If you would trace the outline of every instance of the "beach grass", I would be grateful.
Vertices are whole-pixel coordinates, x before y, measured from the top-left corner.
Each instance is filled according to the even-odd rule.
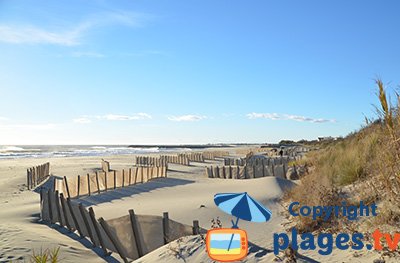
[[[31,257],[31,262],[34,263],[48,263],[46,262],[55,263],[60,262],[59,257],[60,248],[59,247],[51,250],[49,249],[42,250],[38,253],[37,253],[34,251]]]
[[[378,103],[376,107],[376,119],[372,120],[366,118],[366,123],[359,131],[351,133],[342,140],[334,141],[327,144],[320,145],[320,150],[309,153],[303,162],[312,167],[310,174],[302,178],[302,183],[287,193],[284,200],[291,201],[298,201],[303,204],[310,205],[321,205],[330,206],[339,205],[344,201],[351,203],[362,200],[369,203],[376,202],[381,204],[379,216],[374,220],[380,220],[380,223],[395,225],[399,224],[400,212],[400,103],[400,97],[396,92],[396,102],[392,103],[381,80],[376,80]],[[314,220],[302,217],[294,218],[297,227],[302,231],[312,231],[324,228],[340,228],[341,224],[340,219],[331,219],[334,221],[324,222],[320,219]],[[356,191],[344,193],[349,186],[353,186]]]

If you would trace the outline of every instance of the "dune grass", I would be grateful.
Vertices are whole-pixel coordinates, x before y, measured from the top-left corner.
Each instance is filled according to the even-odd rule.
[[[376,120],[366,120],[366,125],[358,131],[351,134],[342,140],[323,145],[320,150],[310,153],[304,161],[312,168],[310,174],[302,178],[302,183],[287,193],[286,201],[298,201],[303,204],[310,205],[336,205],[344,201],[351,202],[352,196],[345,195],[341,192],[346,186],[351,185],[356,186],[364,183],[364,187],[356,188],[358,192],[352,194],[369,202],[378,202],[382,204],[379,217],[382,223],[389,224],[399,224],[400,214],[400,96],[396,94],[396,103],[392,105],[381,80],[376,80],[378,101],[380,106],[376,106],[377,116]],[[311,231],[325,227],[333,228],[341,222],[324,222],[320,220],[312,221],[307,218],[298,217],[294,219],[298,228],[304,231]]]
[[[44,249],[46,250],[41,249],[40,252],[36,253],[38,252],[33,251],[28,262],[33,263],[57,263],[61,262],[61,260],[59,256],[60,252],[60,247],[52,249]],[[17,262],[26,262],[25,260],[21,261],[22,260],[12,261],[11,259],[10,263]]]
[[[50,249],[42,250],[38,253],[34,253],[36,252],[34,251],[31,257],[31,262],[34,263],[48,263],[46,262],[55,263],[60,262],[59,257],[60,248],[59,247],[51,250]]]

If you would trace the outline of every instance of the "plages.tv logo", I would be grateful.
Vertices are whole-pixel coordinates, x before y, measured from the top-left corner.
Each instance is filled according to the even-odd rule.
[[[270,210],[262,205],[245,192],[243,193],[222,193],[214,195],[214,201],[217,206],[226,213],[236,217],[236,221],[232,220],[232,228],[219,228],[208,230],[206,238],[206,247],[208,255],[211,259],[222,262],[230,262],[244,259],[248,253],[248,240],[246,230],[239,229],[238,225],[239,219],[254,222],[266,222],[270,219],[272,214]]]
[[[334,235],[331,233],[320,233],[316,236],[311,233],[299,233],[296,228],[292,228],[290,233],[276,233],[273,235],[274,247],[274,254],[277,255],[279,251],[287,249],[289,245],[295,250],[316,250],[321,255],[327,256],[331,254],[334,248],[341,250],[360,250],[364,249],[371,250],[373,249],[378,251],[383,249],[383,244],[382,239],[386,241],[388,248],[393,251],[397,249],[400,239],[400,233],[396,233],[392,235],[388,233],[383,233],[378,229],[374,230],[370,236],[373,243],[368,242],[367,234],[358,232],[352,233],[338,233]],[[357,220],[362,217],[366,217],[377,216],[377,204],[365,205],[363,201],[360,201],[359,205],[347,205],[344,201],[342,205],[334,206],[312,206],[302,205],[298,202],[292,202],[288,208],[290,214],[295,217],[301,216],[304,217],[309,217],[313,220],[321,219],[327,221],[334,217],[345,217],[351,221]]]

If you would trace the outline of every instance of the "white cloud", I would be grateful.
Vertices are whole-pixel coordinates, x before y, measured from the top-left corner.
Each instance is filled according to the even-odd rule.
[[[83,124],[87,124],[92,122],[95,120],[119,121],[143,120],[152,118],[152,116],[146,113],[138,113],[130,115],[111,114],[92,116],[88,115],[84,115],[79,117],[72,120],[75,123]]]
[[[261,119],[281,120],[292,120],[300,122],[325,123],[328,122],[336,122],[336,120],[325,119],[321,118],[313,118],[297,115],[284,114],[270,113],[253,113],[255,112],[245,115],[250,119],[258,119],[263,118]]]
[[[14,25],[0,24],[0,42],[4,42],[14,44],[49,44],[67,46],[79,45],[87,32],[96,27],[100,27],[110,25],[122,25],[132,27],[137,27],[142,26],[145,21],[152,17],[150,15],[118,11],[120,12],[111,12],[93,15],[86,20],[78,24],[67,29],[62,29],[58,28],[51,30],[32,25]]]
[[[0,121],[5,121],[10,120],[8,118],[0,116]]]
[[[206,116],[196,115],[182,115],[178,116],[170,116],[169,115],[168,120],[173,121],[181,122],[182,121],[197,121],[202,120],[207,118]]]
[[[76,123],[83,124],[87,124],[92,122],[90,118],[85,117],[81,117],[79,118],[73,119],[73,122]]]
[[[249,119],[258,119],[260,118],[276,120],[281,118],[280,117],[279,114],[275,113],[250,113],[246,115]]]
[[[85,30],[85,27],[79,26],[69,31],[61,32],[53,32],[30,25],[26,26],[16,26],[0,25],[0,41],[3,42],[15,44],[21,44],[25,43],[30,44],[53,44],[57,45],[70,46],[79,44],[79,40],[82,34]]]
[[[123,115],[109,114],[102,116],[97,116],[98,119],[110,120],[115,121],[119,121],[136,120],[151,119],[152,117],[152,116],[146,113],[136,113],[138,114],[130,115]]]

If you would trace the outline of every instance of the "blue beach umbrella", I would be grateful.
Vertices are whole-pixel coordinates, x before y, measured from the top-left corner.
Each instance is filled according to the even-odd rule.
[[[214,195],[214,202],[220,209],[226,213],[236,217],[237,218],[236,223],[232,222],[233,225],[232,228],[238,228],[238,223],[239,219],[254,222],[266,222],[270,219],[272,214],[270,210],[265,207],[257,201],[252,198],[245,192],[243,193],[222,193]],[[232,235],[228,248],[229,251],[232,241],[234,235]]]

